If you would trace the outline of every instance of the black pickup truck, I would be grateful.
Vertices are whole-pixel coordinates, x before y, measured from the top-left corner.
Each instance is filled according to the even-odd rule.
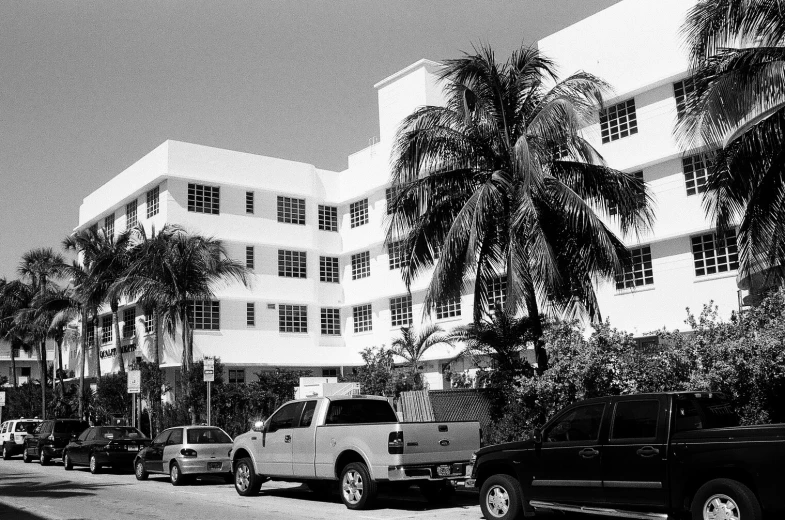
[[[472,456],[471,478],[466,485],[480,488],[480,505],[486,520],[500,520],[536,516],[536,511],[555,511],[585,513],[621,518],[670,520],[684,518],[695,520],[760,520],[763,512],[785,512],[785,425],[738,426],[738,417],[722,394],[699,392],[674,392],[605,397],[577,402],[560,411],[540,429],[533,431],[531,440],[484,447]]]

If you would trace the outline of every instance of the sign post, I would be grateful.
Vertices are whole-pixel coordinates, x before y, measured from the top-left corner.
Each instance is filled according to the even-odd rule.
[[[2,415],[3,409],[5,406],[5,395],[6,397],[5,391],[0,391],[0,423],[2,423]]]
[[[207,382],[207,425],[210,426],[211,424],[211,384],[214,380],[214,376],[215,362],[214,358],[205,358],[203,371],[204,381]]]
[[[131,426],[136,426],[137,416],[136,410],[137,402],[137,396],[141,391],[141,370],[129,370],[127,373],[127,391],[132,397],[132,411]]]

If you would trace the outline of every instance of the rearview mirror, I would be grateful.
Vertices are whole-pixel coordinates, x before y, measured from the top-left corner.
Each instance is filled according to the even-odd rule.
[[[263,432],[265,428],[265,421],[256,421],[253,426],[251,430],[258,432]]]
[[[535,443],[538,444],[542,443],[542,431],[538,428],[536,428],[532,430],[532,438]]]

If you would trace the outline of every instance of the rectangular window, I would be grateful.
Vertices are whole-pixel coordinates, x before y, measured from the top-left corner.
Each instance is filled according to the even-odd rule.
[[[406,256],[405,241],[397,241],[388,244],[388,257],[390,270],[401,268],[406,260]]]
[[[337,377],[339,374],[339,370],[336,368],[323,368],[322,371],[322,377]]]
[[[690,78],[680,81],[673,84],[675,101],[676,101],[677,116],[679,119],[683,117],[686,109],[686,101],[689,96],[694,93],[695,89],[694,81]]]
[[[115,217],[114,212],[105,218],[104,223],[104,227],[106,235],[110,237],[114,237],[115,221]]]
[[[442,302],[437,303],[435,307],[437,320],[460,316],[461,314],[461,302],[460,298],[450,298]]]
[[[228,384],[245,384],[245,369],[228,369]]]
[[[305,199],[294,198],[279,196],[277,198],[277,222],[288,223],[301,225],[305,225]]]
[[[602,140],[603,144],[623,138],[638,132],[637,125],[636,111],[634,98],[625,101],[601,110],[600,115],[600,120]]]
[[[108,315],[101,318],[101,334],[102,344],[106,344],[112,342],[112,316]]]
[[[405,295],[405,296],[390,298],[391,324],[393,327],[408,326],[412,324],[412,300],[411,295]]]
[[[497,303],[502,306],[506,303],[507,289],[507,276],[501,276],[492,279],[488,287],[488,300],[491,305]]]
[[[609,214],[612,216],[618,214],[618,208],[615,204],[611,203],[608,208]],[[644,180],[644,174],[642,170],[641,171],[637,171],[632,174],[638,179],[642,181]],[[645,196],[645,191],[638,194],[642,203]]]
[[[370,331],[372,330],[372,304],[360,305],[362,306],[353,307],[353,329],[355,333]]]
[[[247,306],[246,317],[246,321],[247,327],[254,327],[256,322],[255,317],[255,303],[251,302],[248,302],[246,308]]]
[[[136,308],[128,308],[123,311],[123,321],[122,338],[130,338],[136,335],[135,325],[136,315]]]
[[[150,334],[154,333],[155,321],[153,313],[149,313],[144,316],[144,330],[145,334]]]
[[[319,230],[332,231],[338,231],[337,207],[320,205],[318,207],[318,220]]]
[[[705,192],[708,176],[708,169],[711,165],[709,160],[704,156],[700,154],[682,158],[682,165],[685,178],[686,190],[688,196],[694,195]]]
[[[370,276],[370,259],[369,252],[368,251],[360,253],[351,256],[352,272],[352,279],[354,280]]]
[[[629,263],[624,266],[624,272],[616,276],[616,290],[628,289],[653,284],[653,277],[652,262],[650,246],[643,247],[629,250]]]
[[[306,252],[279,250],[278,253],[278,275],[282,277],[305,278],[307,277],[306,259]]]
[[[127,219],[126,224],[126,228],[130,229],[137,225],[138,220],[137,217],[137,201],[136,199],[126,204],[126,215]]]
[[[158,185],[156,187],[146,193],[146,203],[147,209],[146,214],[148,219],[158,214],[159,212],[159,199],[160,191]]]
[[[713,233],[692,237],[692,248],[693,252],[696,276],[702,276],[726,272],[738,269],[738,256],[737,241],[735,232],[729,231],[722,237],[716,237]]]
[[[388,215],[393,213],[394,208],[398,198],[403,190],[399,187],[391,187],[385,189],[386,205],[386,212]]]
[[[197,300],[189,302],[189,316],[193,330],[220,330],[220,301]]]
[[[220,210],[220,188],[216,186],[203,185],[190,183],[188,185],[188,211],[193,212],[209,214],[219,214]]]
[[[255,211],[254,205],[255,201],[254,200],[254,192],[252,191],[247,191],[246,194],[246,213],[249,214],[254,214],[254,209]]]
[[[320,282],[339,283],[339,261],[338,257],[330,257],[320,256]]]
[[[95,338],[96,328],[95,323],[89,322],[86,326],[86,334],[87,346],[91,346],[95,344]]]
[[[340,335],[340,308],[321,308],[321,335]]]
[[[19,358],[20,356],[21,351],[20,347],[12,347],[12,354],[13,358]],[[89,343],[87,344],[92,344],[90,343]],[[93,333],[94,335],[94,330]]]
[[[616,403],[610,439],[656,439],[659,413],[659,401],[655,400],[642,400],[638,401],[628,401]]]
[[[351,229],[368,223],[368,198],[350,204],[350,219]]]
[[[279,331],[289,333],[307,333],[307,306],[303,305],[299,305],[279,304]]]
[[[255,269],[255,251],[254,246],[246,246],[246,267],[249,269]]]

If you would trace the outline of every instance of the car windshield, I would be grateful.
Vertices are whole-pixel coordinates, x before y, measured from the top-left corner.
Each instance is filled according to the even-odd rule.
[[[116,440],[121,439],[139,439],[144,437],[144,434],[137,429],[132,427],[106,427],[99,430],[97,438],[100,439]]]
[[[696,394],[696,396],[681,397],[676,400],[676,409],[675,426],[677,431],[684,431],[739,426],[738,416],[733,409],[730,403],[723,399]]]
[[[187,444],[202,444],[225,443],[232,443],[232,439],[220,429],[214,428],[192,428],[187,431]]]
[[[56,422],[54,428],[54,433],[80,433],[90,426],[87,423],[78,421],[64,421],[60,422]]]
[[[37,422],[18,422],[15,427],[14,431],[19,432],[23,431],[29,434],[34,431],[38,424]]]

